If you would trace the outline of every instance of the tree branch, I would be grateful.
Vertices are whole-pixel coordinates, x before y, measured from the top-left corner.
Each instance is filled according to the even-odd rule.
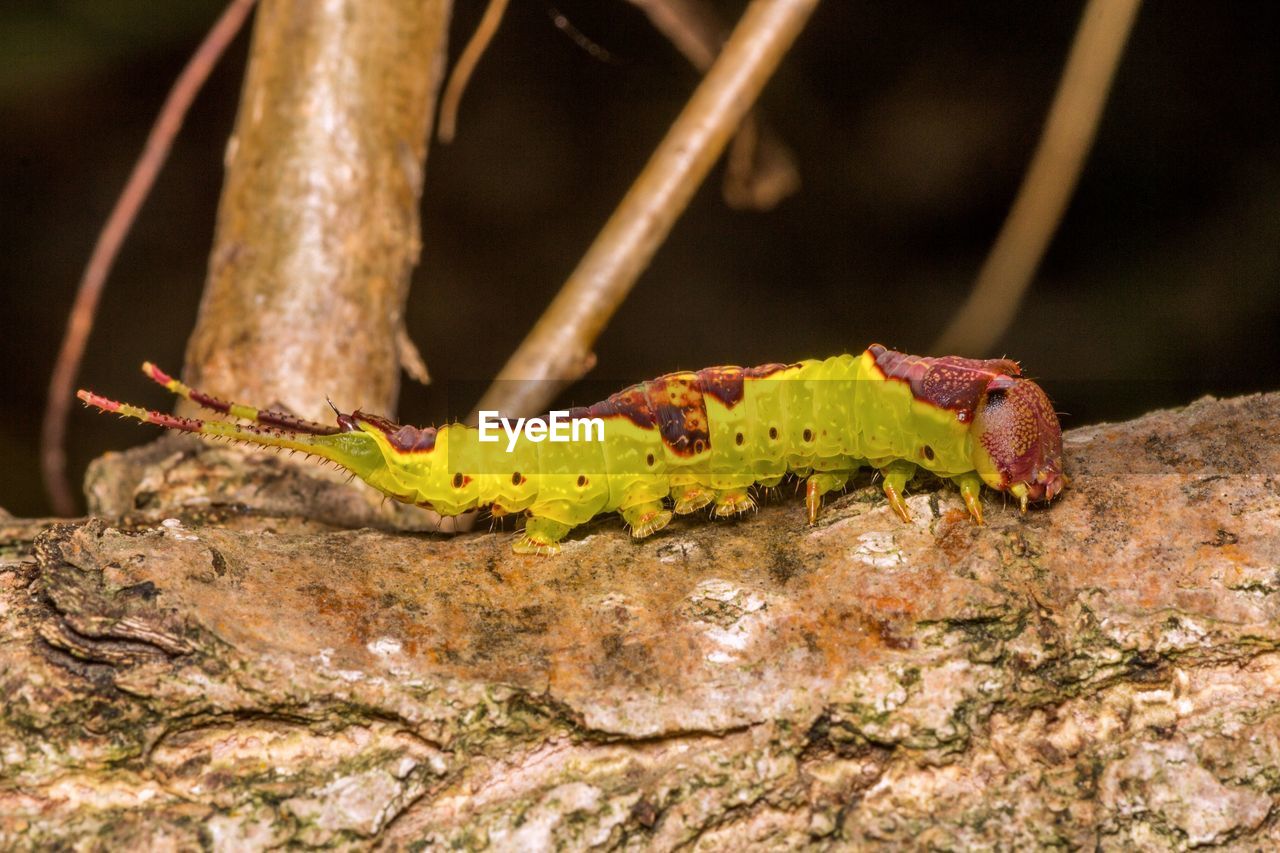
[[[220,204],[217,231],[198,320],[187,349],[185,376],[219,396],[281,405],[311,419],[327,414],[326,396],[345,409],[357,407],[392,413],[397,402],[402,321],[411,271],[420,253],[419,212],[428,136],[443,66],[450,0],[265,0],[258,15],[240,111],[227,153],[227,175]]]
[[[559,558],[515,558],[504,534],[445,538],[323,528],[294,468],[258,483],[220,478],[226,451],[153,452],[124,518],[60,524],[0,520],[0,629],[6,702],[0,708],[0,847],[117,849],[322,846],[449,849],[487,843],[499,849],[791,849],[897,847],[986,848],[1211,846],[1274,849],[1280,839],[1275,753],[1280,740],[1280,567],[1280,394],[1215,400],[1065,434],[1070,486],[1051,508],[1025,515],[991,500],[986,528],[971,526],[956,490],[927,485],[910,496],[915,522],[898,522],[869,479],[827,507],[817,527],[806,526],[800,501],[784,501],[736,522],[686,518],[639,544],[611,519],[572,537]],[[101,460],[96,476],[120,478],[150,447]]]
[[[1012,208],[966,300],[931,351],[939,353],[954,353],[977,357],[989,354],[1010,326],[1025,293],[1064,214],[1097,131],[1107,95],[1137,13],[1140,0],[1089,0],[1077,33],[1039,143]]]
[[[638,178],[556,297],[482,399],[479,408],[502,411],[511,416],[532,414],[545,408],[563,386],[581,376],[592,365],[591,347],[689,201],[816,6],[818,0],[753,0],[713,65]]]
[[[51,379],[42,429],[41,458],[43,481],[56,515],[70,516],[75,512],[76,500],[66,473],[65,439],[68,415],[73,397],[73,390],[103,289],[120,249],[167,158],[170,149],[192,102],[228,45],[233,40],[253,6],[255,0],[232,0],[199,46],[175,82],[149,134],[143,150],[97,240],[78,287]]]
[[[489,0],[481,20],[474,33],[456,62],[441,99],[437,136],[442,143],[452,143],[456,132],[457,117],[462,97],[475,69],[501,24],[508,4],[508,0]]]
[[[770,210],[800,187],[800,177],[790,150],[764,123],[757,110],[751,110],[731,142],[724,175],[723,192],[727,204],[738,209]],[[629,0],[645,12],[654,26],[668,38],[696,69],[704,73],[710,68],[724,41],[725,29],[706,0]]]

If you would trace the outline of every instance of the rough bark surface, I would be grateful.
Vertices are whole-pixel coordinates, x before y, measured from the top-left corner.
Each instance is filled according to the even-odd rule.
[[[245,86],[235,130],[226,150],[227,172],[199,321],[187,348],[186,377],[205,391],[265,406],[275,404],[312,419],[327,415],[325,393],[346,410],[361,406],[371,411],[394,412],[398,388],[397,349],[410,274],[420,252],[419,213],[427,140],[444,59],[451,0],[263,0],[259,7]]]
[[[331,526],[302,514],[317,500],[332,521],[346,512],[331,483],[225,451],[175,442],[112,458],[96,469],[97,505],[129,511],[70,523],[0,521],[0,846],[248,848],[285,844],[402,848],[667,848],[1072,847],[1175,849],[1215,844],[1244,851],[1280,843],[1280,394],[1214,401],[1067,434],[1071,486],[1051,509],[1023,516],[994,502],[985,528],[973,528],[953,491],[926,487],[910,499],[916,523],[898,523],[869,482],[834,502],[812,529],[793,500],[732,524],[689,519],[638,545],[610,520],[571,539],[560,558],[514,558],[505,534],[453,538]],[[202,467],[224,485],[204,488],[190,473]]]

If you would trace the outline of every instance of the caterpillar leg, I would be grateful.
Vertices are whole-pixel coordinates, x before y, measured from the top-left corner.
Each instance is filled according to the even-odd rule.
[[[530,516],[527,521],[523,534],[513,545],[514,554],[549,556],[556,554],[560,551],[559,543],[571,529],[570,525],[542,517]]]
[[[714,498],[714,491],[701,485],[690,484],[675,486],[671,489],[670,495],[674,503],[674,512],[681,515],[696,512],[711,503]]]
[[[983,483],[977,472],[969,472],[952,478],[959,486],[961,495],[968,510],[976,525],[980,526],[984,524],[980,499],[980,493]]]
[[[806,506],[809,525],[816,523],[822,501],[822,497],[825,493],[842,488],[848,481],[850,474],[846,472],[817,472],[808,477],[806,483]]]
[[[879,470],[883,476],[883,490],[891,507],[904,522],[910,522],[911,518],[909,510],[904,501],[902,495],[907,482],[915,475],[917,468],[916,464],[900,460],[895,460]]]
[[[1026,515],[1028,508],[1029,493],[1028,488],[1025,483],[1017,483],[1009,488],[1009,493],[1019,499],[1021,514]]]
[[[719,518],[728,517],[748,512],[754,509],[756,505],[746,488],[734,488],[717,491],[715,495],[715,503],[712,511],[712,515]]]
[[[666,508],[661,501],[652,501],[643,504],[621,509],[619,513],[629,527],[631,536],[636,539],[642,539],[660,530],[669,524],[673,516],[672,511]]]

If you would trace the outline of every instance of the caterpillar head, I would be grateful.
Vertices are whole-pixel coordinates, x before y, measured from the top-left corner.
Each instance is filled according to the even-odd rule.
[[[359,443],[368,455],[376,458],[377,466],[367,473],[359,471],[345,459],[339,462],[357,473],[367,483],[401,502],[421,503],[421,495],[417,485],[432,476],[443,477],[443,473],[432,464],[437,440],[437,430],[433,428],[420,428],[396,423],[382,416],[357,411],[350,414],[338,413],[337,423],[341,433],[336,437]]]
[[[974,436],[972,461],[977,472],[989,487],[1012,494],[1018,498],[1024,511],[1029,501],[1049,501],[1061,491],[1067,481],[1062,469],[1062,438],[1060,425],[1050,400],[1036,383],[1024,378],[1001,375],[991,379],[978,405],[972,427]]]

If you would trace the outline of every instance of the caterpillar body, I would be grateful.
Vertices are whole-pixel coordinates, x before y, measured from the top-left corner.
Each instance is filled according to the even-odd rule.
[[[670,374],[627,388],[596,404],[567,411],[571,420],[589,419],[604,426],[598,439],[556,443],[525,434],[497,442],[473,427],[416,428],[358,411],[339,415],[331,426],[219,399],[189,387],[148,363],[142,370],[157,383],[207,409],[252,423],[181,418],[116,402],[84,390],[77,395],[92,406],[168,428],[265,446],[300,450],[331,460],[391,497],[453,516],[487,505],[495,516],[524,512],[528,517],[516,553],[555,553],[568,531],[603,512],[618,511],[637,539],[665,528],[673,516],[711,506],[714,517],[734,515],[754,509],[753,486],[772,487],[789,474],[805,477],[809,522],[816,521],[824,494],[842,488],[861,466],[879,469],[888,503],[904,521],[910,518],[902,491],[920,467],[955,482],[975,523],[982,524],[981,486],[1013,494],[1025,512],[1029,501],[1050,501],[1063,487],[1061,426],[1046,394],[1010,360],[911,356],[874,344],[861,354],[749,368],[727,366]]]

